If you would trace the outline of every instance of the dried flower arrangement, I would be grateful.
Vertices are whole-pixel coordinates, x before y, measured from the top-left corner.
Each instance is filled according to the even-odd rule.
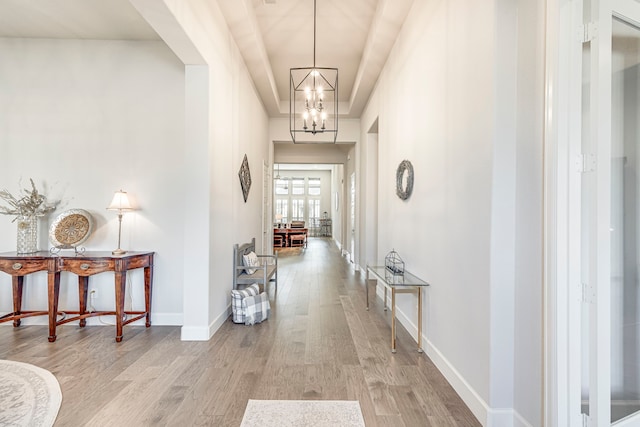
[[[32,190],[26,189],[22,190],[22,195],[18,198],[14,197],[7,189],[0,190],[0,198],[10,206],[0,206],[0,214],[9,215],[14,215],[15,217],[12,222],[16,221],[19,217],[26,216],[32,216],[41,217],[54,210],[58,202],[47,202],[46,197],[38,192],[32,179],[30,179]]]

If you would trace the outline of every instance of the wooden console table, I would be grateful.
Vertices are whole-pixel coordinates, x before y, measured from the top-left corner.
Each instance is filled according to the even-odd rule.
[[[369,293],[368,284],[371,273],[375,279],[384,286],[384,310],[387,311],[387,289],[391,289],[392,302],[391,300],[392,313],[391,352],[396,353],[396,305],[395,301],[396,293],[417,293],[418,301],[418,335],[417,340],[418,348],[418,352],[422,353],[422,289],[430,284],[405,270],[403,275],[392,274],[384,265],[380,266],[371,266],[367,264],[366,268],[367,274],[365,285],[366,289],[366,307],[369,311]]]
[[[22,311],[22,304],[24,281],[26,275],[41,271],[48,271],[49,275],[54,274],[57,269],[56,262],[51,257],[50,252],[38,252],[33,254],[21,255],[15,253],[8,253],[0,254],[0,271],[9,274],[12,278],[13,312],[4,315],[0,317],[0,323],[4,322],[13,321],[14,327],[18,327],[21,323],[21,319],[25,317],[44,315],[48,315],[48,310],[34,311],[36,310]]]
[[[103,315],[116,315],[116,342],[122,342],[123,326],[145,317],[147,327],[151,326],[151,302],[154,252],[129,252],[119,256],[113,255],[109,252],[87,252],[68,256],[46,252],[37,253],[21,255],[14,253],[0,254],[0,270],[13,276],[13,289],[14,312],[0,318],[0,322],[14,320],[14,326],[19,326],[21,317],[40,315],[49,315],[49,333],[48,340],[53,343],[56,339],[56,326],[79,319],[80,328],[86,325],[86,318]],[[109,271],[114,272],[115,298],[115,311],[107,311],[87,312],[87,297],[89,277],[96,274]],[[48,311],[21,311],[22,290],[24,276],[34,272],[44,270],[48,271]],[[67,271],[79,276],[79,311],[65,311],[65,314],[76,314],[57,321],[60,278],[60,271]],[[127,271],[144,267],[145,311],[124,311],[124,303]],[[132,318],[124,319],[124,315],[132,315]]]

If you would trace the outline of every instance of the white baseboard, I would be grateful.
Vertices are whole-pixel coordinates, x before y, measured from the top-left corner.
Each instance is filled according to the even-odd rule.
[[[179,326],[183,325],[183,313],[163,313],[153,314],[153,312],[151,317],[152,325],[165,326]]]
[[[225,311],[216,317],[209,327],[209,339],[218,331],[227,320],[232,313],[231,302],[227,307]]]
[[[181,338],[180,336],[181,341],[207,341],[209,338],[209,328],[200,326],[194,327],[196,326],[183,326],[181,329]]]
[[[189,327],[183,326],[181,332],[181,341],[209,341],[214,334],[227,320],[231,313],[231,304],[229,304],[224,312],[218,315],[208,327]]]
[[[423,335],[422,340],[427,346],[423,349],[427,355],[469,408],[474,415],[484,427],[534,427],[521,417],[521,415],[511,408],[491,408],[447,359],[432,342]],[[417,325],[401,310],[396,305],[396,313],[397,319],[413,337],[417,337]],[[384,300],[384,287],[376,286],[376,293],[379,299]],[[390,291],[388,293],[387,307],[390,307]]]
[[[517,427],[534,427],[530,423],[525,420],[516,410],[514,413],[514,426]]]

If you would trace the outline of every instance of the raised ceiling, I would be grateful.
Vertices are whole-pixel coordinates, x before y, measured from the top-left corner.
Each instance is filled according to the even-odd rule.
[[[359,117],[367,101],[414,0],[317,0],[317,40],[316,65],[339,68],[340,115],[346,117]],[[275,117],[286,115],[288,111],[289,87],[289,68],[313,66],[313,0],[216,0],[245,61],[258,92],[270,116]],[[159,36],[127,0],[0,0],[0,37],[150,40],[158,40]]]
[[[412,4],[414,0],[317,0],[316,66],[339,68],[340,115],[359,118]],[[265,106],[272,117],[287,114],[289,106],[289,69],[296,67],[309,67],[313,65],[313,0],[217,0],[227,20],[230,30],[240,49]]]

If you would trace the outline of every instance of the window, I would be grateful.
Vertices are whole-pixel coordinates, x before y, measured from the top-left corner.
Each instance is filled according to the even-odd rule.
[[[303,221],[305,220],[304,215],[304,204],[305,200],[303,199],[292,199],[292,221]]]
[[[292,194],[295,195],[304,195],[305,193],[305,179],[303,178],[293,178],[292,181]]]
[[[288,195],[289,193],[289,189],[290,185],[289,180],[288,178],[283,178],[281,179],[277,179],[275,183],[275,191],[276,195]]]
[[[320,178],[309,178],[308,181],[308,195],[311,196],[320,196],[321,192],[320,182]]]
[[[292,221],[305,221],[307,228],[318,227],[319,221],[321,217],[321,202],[322,190],[320,177],[304,177],[299,174],[293,174],[298,176],[293,176],[278,178],[274,178],[274,219],[280,215],[282,216],[281,223],[288,223]]]
[[[276,199],[276,215],[281,214],[282,218],[281,222],[284,223],[289,222],[288,213],[288,199],[286,198],[278,198],[280,199]]]
[[[308,199],[308,218],[309,222],[308,227],[311,228],[316,228],[319,226],[320,212],[320,199]]]

